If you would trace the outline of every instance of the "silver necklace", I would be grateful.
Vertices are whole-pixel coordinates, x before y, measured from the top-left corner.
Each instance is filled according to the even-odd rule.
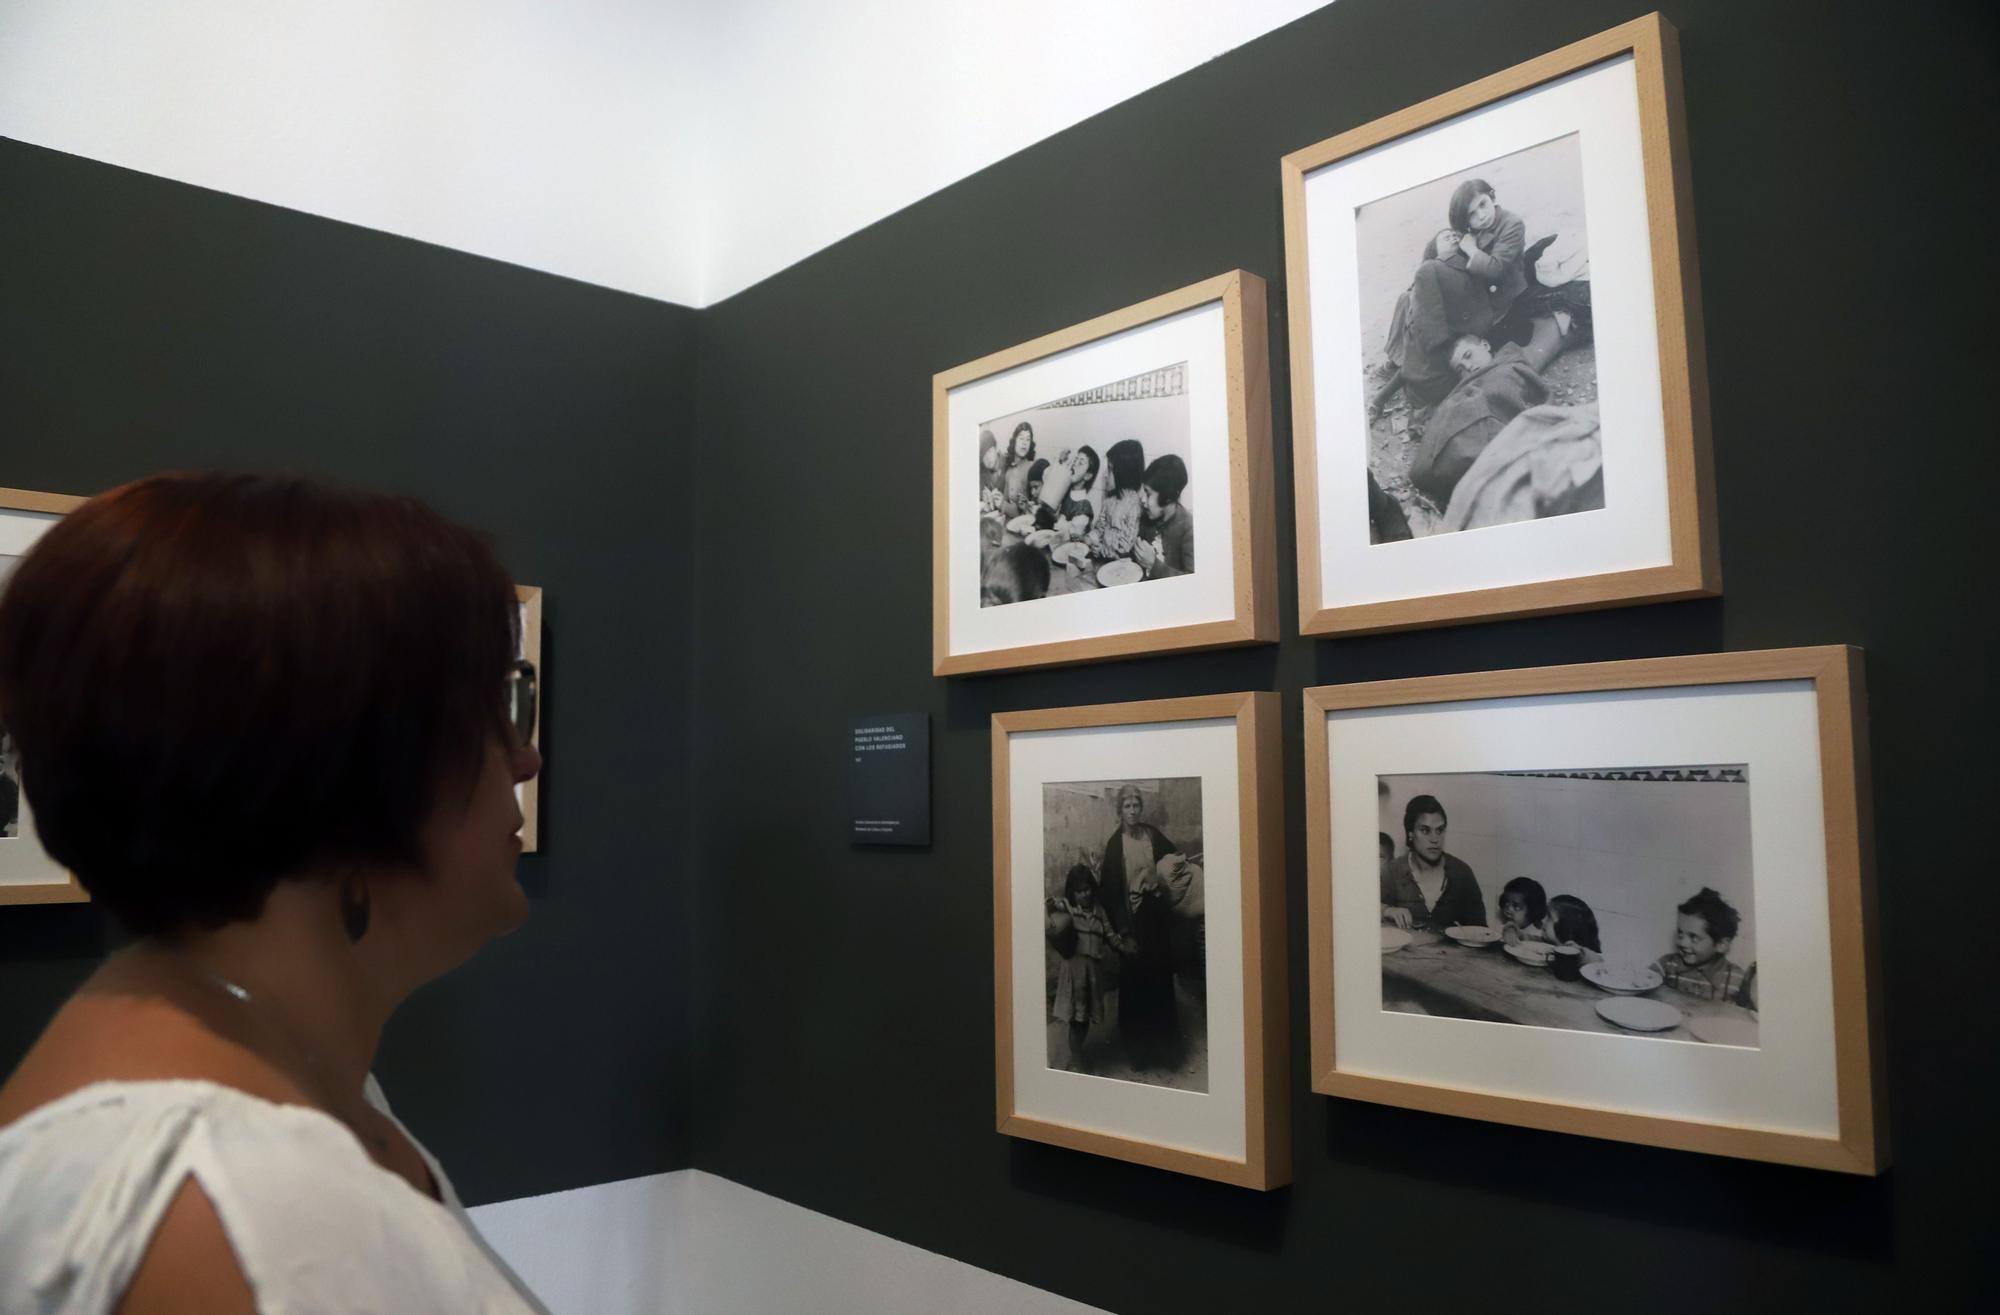
[[[293,1032],[267,1008],[261,1007],[250,990],[204,964],[188,959],[183,959],[202,979],[255,1012],[282,1037],[286,1045],[306,1066],[320,1083],[325,1083],[327,1079],[315,1056],[300,1043]],[[392,1151],[388,1137],[376,1129],[365,1127],[357,1120],[335,1114],[341,1123],[385,1159]]]
[[[251,1010],[281,1036],[288,1049],[309,1068],[315,1077],[324,1082],[326,1076],[321,1068],[315,1055],[301,1044],[293,1032],[267,1008],[262,1006],[250,990],[204,964],[185,958],[186,963],[202,978]]]

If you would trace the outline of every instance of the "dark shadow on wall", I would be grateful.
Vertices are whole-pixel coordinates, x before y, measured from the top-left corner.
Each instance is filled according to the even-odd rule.
[[[1511,1203],[1544,1212],[1585,1211],[1660,1230],[1698,1233],[1728,1245],[1759,1245],[1894,1264],[1898,1253],[1893,1181],[1730,1159],[1431,1115],[1367,1102],[1313,1096],[1326,1107],[1324,1150],[1329,1170],[1391,1174],[1481,1195],[1503,1214]]]

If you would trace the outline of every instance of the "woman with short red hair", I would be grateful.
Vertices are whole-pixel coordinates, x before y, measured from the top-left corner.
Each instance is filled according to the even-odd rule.
[[[483,539],[410,499],[337,491],[302,480],[191,474],[146,479],[95,498],[52,527],[16,569],[0,601],[0,710],[43,844],[136,939],[109,959],[64,1006],[0,1092],[0,1312],[539,1311],[533,1297],[476,1236],[441,1168],[392,1116],[369,1071],[385,1020],[410,993],[522,921],[528,907],[514,875],[521,820],[513,789],[541,768],[523,728],[533,727],[534,670],[517,659],[514,589]]]

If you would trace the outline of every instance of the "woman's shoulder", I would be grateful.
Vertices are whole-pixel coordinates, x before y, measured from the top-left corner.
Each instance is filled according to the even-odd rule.
[[[145,1257],[155,1232],[190,1179],[202,1188],[246,1277],[258,1292],[281,1293],[294,1308],[420,1310],[427,1298],[486,1287],[468,1261],[466,1234],[450,1214],[374,1163],[346,1127],[317,1109],[281,1104],[201,1078],[95,1082],[28,1113],[0,1133],[0,1261],[0,1273],[31,1284],[39,1301],[60,1295],[59,1309],[110,1310]],[[0,1283],[0,1308],[12,1309],[16,1295]]]

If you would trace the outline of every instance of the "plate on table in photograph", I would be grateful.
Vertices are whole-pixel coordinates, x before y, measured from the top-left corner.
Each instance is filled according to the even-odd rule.
[[[1411,943],[1412,937],[1410,931],[1386,925],[1381,928],[1381,951],[1386,954],[1398,950]]]
[[[1709,1044],[1755,1048],[1759,1048],[1759,1025],[1754,1019],[1729,1015],[1717,1015],[1694,1018],[1689,1023],[1690,1033],[1698,1040]]]
[[[1554,951],[1554,946],[1540,942],[1518,942],[1503,946],[1506,953],[1518,961],[1532,967],[1545,967]]]
[[[1635,1031],[1654,1032],[1669,1030],[1679,1025],[1684,1020],[1681,1011],[1674,1006],[1661,1001],[1629,996],[1619,996],[1599,1001],[1595,1009],[1600,1016],[1620,1027]]]
[[[1621,995],[1638,995],[1660,986],[1664,979],[1657,967],[1650,965],[1617,964],[1601,962],[1585,965],[1582,970],[1583,977],[1603,990]]]
[[[1108,587],[1137,583],[1143,576],[1143,570],[1136,561],[1128,559],[1117,559],[1104,564],[1097,572],[1097,578],[1100,585]]]
[[[1488,927],[1462,926],[1453,926],[1445,929],[1445,935],[1462,945],[1469,947],[1479,947],[1490,946],[1500,940],[1500,933]]]

